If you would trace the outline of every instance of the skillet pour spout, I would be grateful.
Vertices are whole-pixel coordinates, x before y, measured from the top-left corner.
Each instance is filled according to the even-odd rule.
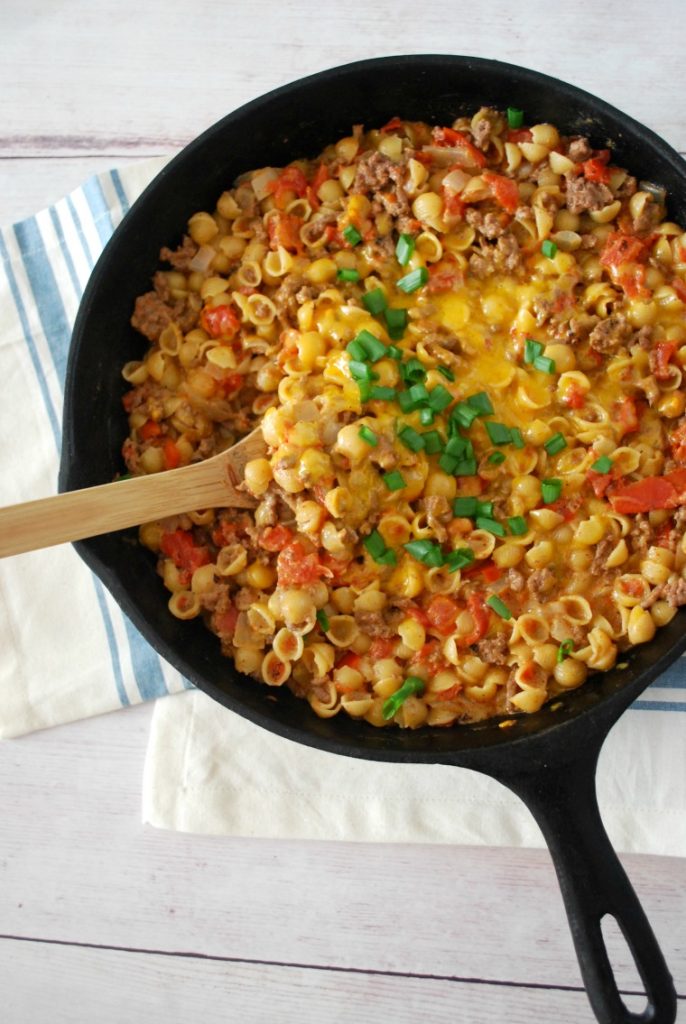
[[[680,613],[631,656],[628,670],[604,673],[562,698],[557,712],[548,707],[503,729],[496,720],[444,730],[375,730],[363,721],[316,718],[308,704],[281,690],[269,692],[239,674],[221,654],[215,637],[197,621],[180,624],[168,612],[166,595],[148,553],[121,532],[78,543],[77,549],[153,647],[185,676],[221,704],[278,735],[337,754],[375,760],[456,765],[490,774],[527,802],[549,844],[557,870],[584,979],[594,1011],[602,1024],[673,1024],[677,1001],[669,971],[645,916],[603,829],[595,796],[594,772],[602,741],[621,713],[686,648],[685,611]],[[236,110],[200,136],[167,165],[123,219],[92,274],[77,317],[67,371],[60,491],[110,482],[121,468],[121,443],[127,432],[121,397],[125,388],[120,367],[140,357],[141,339],[128,324],[136,297],[148,290],[162,245],[175,246],[190,215],[209,206],[240,174],[257,167],[284,166],[297,157],[319,153],[333,139],[348,135],[353,124],[382,125],[395,116],[445,125],[483,105],[523,108],[532,122],[552,122],[568,135],[587,135],[595,145],[612,148],[615,163],[667,189],[670,219],[686,224],[686,164],[672,148],[632,118],[582,90],[539,73],[500,62],[464,56],[412,55],[364,61],[325,71],[276,90]],[[632,1013],[622,1004],[599,926],[606,913],[614,916],[622,927],[644,982],[648,1001],[643,1014]]]

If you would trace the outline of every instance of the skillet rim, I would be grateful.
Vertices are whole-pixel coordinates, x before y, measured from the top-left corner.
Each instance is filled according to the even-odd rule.
[[[439,731],[426,726],[418,730],[376,729],[366,724],[337,719],[333,731],[307,707],[303,723],[292,724],[281,709],[297,698],[279,693],[279,713],[274,714],[273,694],[251,681],[249,686],[259,691],[262,699],[251,699],[255,695],[231,693],[201,675],[178,650],[162,639],[116,572],[99,553],[99,537],[74,544],[80,556],[106,585],[123,610],[156,651],[212,698],[250,721],[286,739],[341,755],[384,761],[457,764],[478,769],[491,761],[491,753],[523,763],[535,757],[570,756],[587,730],[605,734],[629,704],[686,649],[686,633],[683,629],[686,610],[657,632],[655,641],[631,652],[630,661],[640,663],[634,677],[625,683],[617,669],[601,674],[563,700],[561,713],[554,712],[550,704],[534,715],[515,717],[511,728],[499,729],[498,719]],[[167,164],[140,195],[107,244],[92,273],[81,301],[70,348],[64,396],[64,439],[59,476],[60,491],[83,485],[75,458],[76,368],[90,328],[89,317],[111,262],[121,258],[118,248],[124,226],[133,221],[207,144],[220,139],[226,130],[258,114],[271,104],[325,82],[380,72],[387,68],[437,72],[449,65],[469,72],[509,75],[514,87],[550,88],[561,103],[572,101],[594,119],[610,118],[671,166],[686,190],[686,162],[668,143],[638,121],[585,90],[542,73],[505,62],[478,57],[444,54],[411,54],[368,59],[330,68],[283,85],[237,108],[201,133]],[[239,685],[243,679],[225,658]],[[461,741],[454,745],[443,742],[445,736]],[[473,744],[464,742],[468,735],[477,739]],[[662,650],[652,662],[647,655]]]

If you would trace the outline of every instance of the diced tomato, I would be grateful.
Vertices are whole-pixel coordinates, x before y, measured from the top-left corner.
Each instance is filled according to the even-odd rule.
[[[388,121],[385,125],[380,128],[380,132],[385,134],[393,131],[397,129],[402,127],[402,123],[401,119],[397,115]]]
[[[299,197],[303,197],[306,193],[308,183],[304,173],[297,167],[291,166],[284,169],[279,176],[267,185],[268,189],[274,196],[275,202],[278,209],[283,210],[287,204],[288,193],[293,192]]]
[[[686,283],[677,277],[674,277],[671,282],[672,287],[682,302],[686,303]],[[685,249],[683,258],[686,262],[686,251]]]
[[[421,624],[426,630],[430,625],[430,621],[426,612],[421,608],[414,605],[410,605],[405,610],[407,615],[413,618]]]
[[[662,526],[657,533],[654,539],[653,543],[657,546],[673,549],[675,546],[677,535],[671,522],[667,521]]]
[[[350,651],[343,656],[336,664],[336,667],[349,667],[358,670],[362,660],[360,655]]]
[[[436,674],[444,668],[446,663],[441,650],[441,643],[433,639],[423,645],[421,649],[412,659],[411,666],[420,665],[426,668],[430,677]]]
[[[429,281],[426,289],[431,293],[435,293],[452,290],[462,285],[464,276],[461,270],[457,267],[450,268],[443,263],[441,264],[432,264],[429,268]]]
[[[136,393],[134,389],[125,394],[122,398],[122,405],[126,412],[131,412]]]
[[[564,391],[563,403],[573,409],[580,409],[585,405],[586,399],[586,394],[577,384],[573,383]]]
[[[147,420],[138,431],[141,440],[146,441],[160,436],[162,432],[161,426],[158,422],[151,420]]]
[[[215,612],[212,617],[212,625],[217,634],[231,636],[234,634],[239,611],[232,605],[228,610],[220,613]]]
[[[240,390],[244,382],[244,378],[242,374],[234,372],[223,375],[221,379],[221,385],[227,397]]]
[[[565,521],[569,522],[573,520],[582,504],[583,500],[581,496],[566,498],[559,498],[554,502],[544,506],[542,504],[538,507],[544,507],[562,515]]]
[[[484,180],[488,185],[494,198],[505,210],[511,214],[515,213],[519,205],[520,199],[519,190],[516,182],[511,178],[488,171],[484,171],[482,176]]]
[[[323,162],[319,164],[311,183],[311,186],[316,193],[323,183],[329,179],[329,170],[327,165]]]
[[[629,266],[626,270],[617,275],[617,282],[629,298],[645,298],[650,295],[650,291],[646,286],[646,267],[641,264],[635,264]]]
[[[450,701],[456,698],[462,690],[462,683],[459,683],[440,691],[431,694],[431,699],[433,703]]]
[[[430,626],[442,635],[448,635],[455,629],[455,623],[459,607],[455,601],[448,597],[440,594],[434,596],[428,604],[426,611]]]
[[[640,262],[646,258],[648,249],[645,239],[640,239],[635,236],[620,232],[614,232],[609,235],[600,255],[600,263],[608,268],[615,269],[623,263]]]
[[[174,561],[175,566],[180,570],[181,581],[185,584],[189,583],[193,573],[198,568],[209,563],[210,559],[208,548],[195,543],[192,533],[188,531],[178,529],[172,532],[164,534],[160,544],[162,552]]]
[[[468,579],[479,575],[495,567],[495,563],[491,559],[474,563],[468,568],[461,570],[461,577],[464,579]]]
[[[266,527],[259,536],[259,545],[268,551],[273,552],[280,551],[292,540],[293,534],[290,528],[282,525],[278,525],[274,527]]]
[[[530,129],[509,129],[506,135],[506,141],[513,143],[528,142],[533,142],[533,136]]]
[[[289,252],[300,253],[303,249],[303,244],[300,238],[300,231],[303,222],[301,218],[285,213],[280,213],[275,216],[269,217],[267,225],[271,249],[277,249],[280,245]]]
[[[620,438],[622,438],[627,434],[637,431],[639,427],[639,419],[637,406],[635,401],[631,396],[627,396],[615,404],[615,409],[616,417],[620,425]]]
[[[502,572],[500,568],[496,565],[489,565],[483,567],[482,574],[485,581],[490,582],[494,582],[501,578]]]
[[[615,488],[610,496],[610,501],[615,511],[624,514],[638,514],[660,509],[674,508],[686,503],[686,468],[661,476],[652,476]]]
[[[465,156],[465,160],[471,166],[475,165],[479,167],[484,167],[486,163],[486,159],[484,155],[467,137],[464,133],[455,130],[451,128],[445,128],[435,127],[432,133],[435,146],[452,148],[462,150]]]
[[[367,653],[369,658],[374,662],[390,657],[393,651],[395,644],[394,640],[380,637],[373,640]]]
[[[655,377],[659,380],[665,380],[670,378],[669,363],[677,351],[677,346],[675,342],[667,341],[660,341],[655,344],[651,354],[651,368]]]
[[[211,534],[213,543],[218,547],[222,547],[235,541],[238,531],[238,527],[236,523],[224,519],[220,519],[214,527]]]
[[[281,550],[277,558],[277,572],[279,585],[288,587],[308,585],[317,581],[323,576],[332,576],[331,571],[321,564],[316,553],[312,552],[308,553],[300,540],[292,540]]]
[[[205,307],[202,311],[200,318],[201,327],[213,338],[232,339],[240,327],[240,319],[235,309],[229,303],[213,307]]]
[[[463,219],[466,205],[462,199],[460,194],[453,189],[443,184],[441,188],[445,212],[448,216]]]
[[[611,473],[599,473],[589,468],[586,475],[587,479],[592,487],[596,497],[601,498],[603,497],[613,478]]]
[[[163,451],[166,469],[176,469],[180,464],[181,458],[181,454],[175,441],[170,438],[167,438],[164,444]]]
[[[686,463],[686,423],[684,423],[673,432],[669,437],[669,443],[672,450],[672,455],[677,462]]]
[[[582,169],[585,177],[588,181],[597,182],[607,185],[610,180],[610,171],[607,165],[607,161],[597,156],[582,163]]]
[[[475,592],[469,595],[467,599],[467,609],[471,615],[474,623],[474,627],[471,633],[463,637],[458,640],[458,646],[463,647],[471,646],[476,643],[484,637],[488,629],[490,620],[490,611],[485,604],[483,597],[480,593]]]

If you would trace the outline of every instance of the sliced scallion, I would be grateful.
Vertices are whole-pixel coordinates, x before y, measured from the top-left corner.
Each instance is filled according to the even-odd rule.
[[[591,469],[595,472],[602,474],[607,474],[612,470],[613,466],[612,460],[606,455],[602,455],[596,462],[592,464]]]
[[[512,613],[505,603],[500,598],[495,595],[491,595],[486,601],[486,604],[499,616],[506,621],[512,619]]]
[[[398,288],[407,294],[410,294],[426,284],[429,277],[428,270],[424,267],[419,267],[401,278],[396,283]]]
[[[342,231],[343,236],[350,245],[354,247],[360,243],[362,239],[360,232],[351,224]]]
[[[412,257],[415,249],[415,240],[410,234],[401,234],[396,245],[395,253],[398,263],[402,266],[406,266]]]
[[[358,435],[364,442],[373,447],[378,446],[378,439],[373,430],[366,425],[362,425],[358,431]]]
[[[562,490],[562,480],[555,478],[543,479],[541,484],[542,500],[544,504],[551,504],[559,498]]]
[[[373,315],[377,315],[381,313],[386,309],[387,301],[385,294],[381,288],[376,288],[365,293],[362,297],[362,302],[366,309]]]
[[[385,720],[389,720],[393,718],[407,698],[413,695],[423,693],[425,685],[423,681],[418,677],[410,676],[405,679],[402,685],[398,690],[385,700],[382,706],[382,715]]]
[[[523,124],[524,113],[522,109],[511,107],[507,107],[507,113],[508,127],[511,129],[519,129]]]
[[[544,448],[549,455],[554,455],[565,449],[567,447],[567,443],[563,435],[559,432],[557,432],[548,439],[544,444]]]
[[[360,278],[360,274],[356,269],[350,268],[340,268],[337,272],[337,278],[342,281],[351,282],[358,282]]]
[[[406,482],[399,471],[395,470],[384,474],[382,478],[388,490],[392,492],[402,489],[406,486]]]

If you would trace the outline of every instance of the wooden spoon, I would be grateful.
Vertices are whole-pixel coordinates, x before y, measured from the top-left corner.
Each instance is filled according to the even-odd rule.
[[[246,462],[265,455],[266,447],[259,427],[229,449],[204,461],[170,471],[113,482],[0,509],[0,558],[102,534],[181,513],[216,507],[252,508],[257,502],[250,493],[236,489],[242,480]]]

